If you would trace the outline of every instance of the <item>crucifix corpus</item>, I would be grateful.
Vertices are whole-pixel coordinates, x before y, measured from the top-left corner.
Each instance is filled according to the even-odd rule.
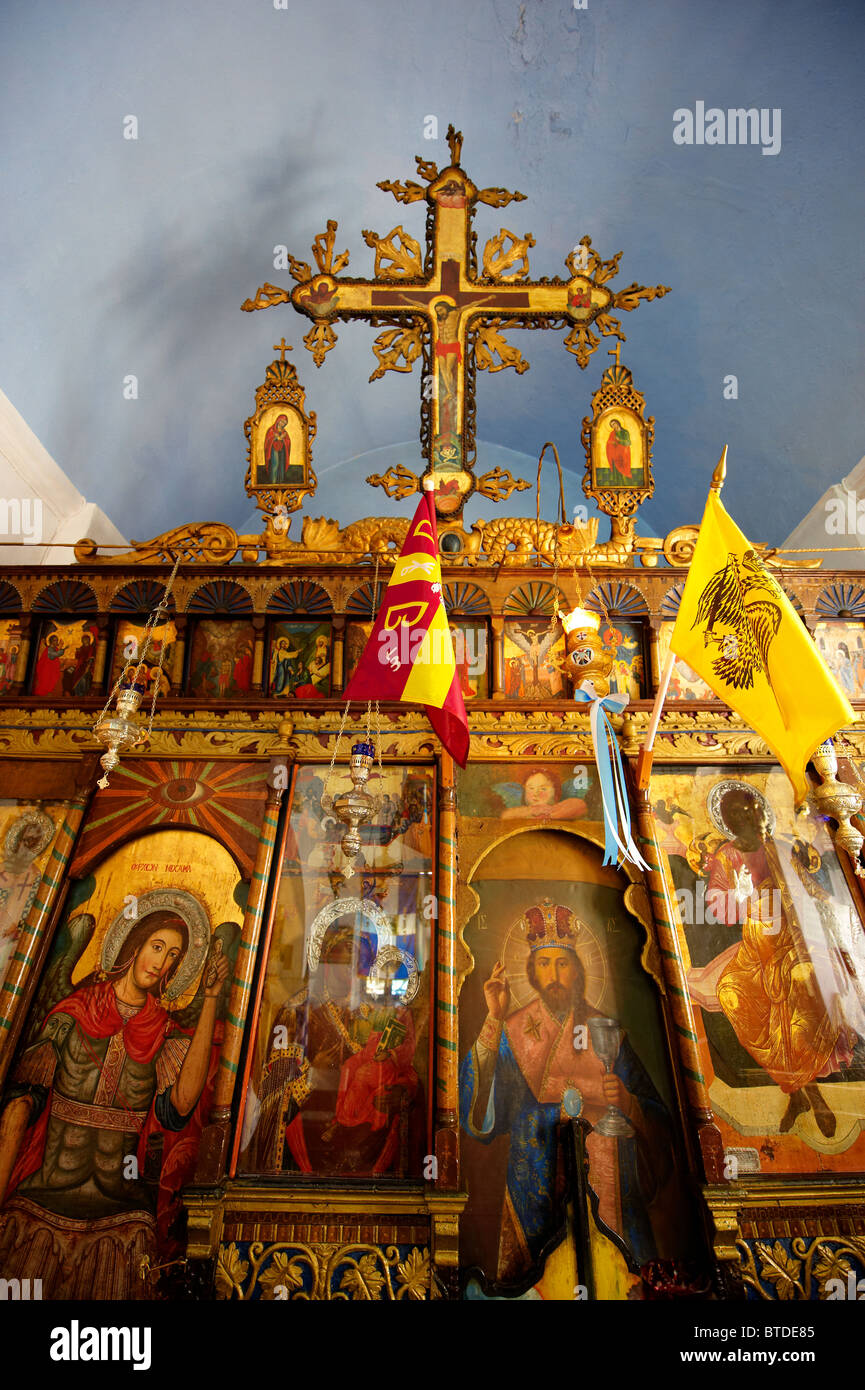
[[[289,255],[288,267],[297,285],[290,290],[266,283],[242,308],[249,311],[289,302],[314,323],[303,340],[319,367],[337,341],[334,322],[361,319],[382,330],[372,345],[378,363],[370,382],[390,371],[410,372],[418,358],[422,359],[421,419],[420,438],[428,462],[424,475],[434,478],[437,513],[456,521],[474,490],[497,502],[531,485],[499,467],[475,479],[475,382],[477,370],[526,372],[530,364],[502,335],[507,324],[525,328],[568,328],[563,344],[584,369],[600,341],[593,331],[625,341],[620,322],[610,311],[634,309],[640,301],[664,296],[670,287],[630,285],[614,294],[606,284],[617,274],[621,253],[603,262],[585,235],[564,260],[570,277],[530,281],[528,251],[536,241],[503,228],[484,245],[479,273],[473,220],[476,203],[502,208],[525,197],[496,186],[479,190],[460,166],[462,135],[450,125],[447,135],[451,164],[440,173],[435,162],[415,157],[421,183],[386,180],[377,185],[403,204],[426,200],[425,248],[399,225],[383,236],[365,229],[363,239],[375,251],[374,278],[368,281],[339,274],[348,266],[349,252],[334,254],[337,223],[330,220],[311,246],[317,270]],[[399,499],[421,489],[421,478],[401,465],[366,480]]]

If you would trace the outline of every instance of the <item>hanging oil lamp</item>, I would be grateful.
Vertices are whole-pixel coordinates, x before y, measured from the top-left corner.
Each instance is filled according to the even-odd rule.
[[[340,842],[342,850],[349,862],[341,872],[345,878],[351,877],[355,860],[361,848],[361,838],[359,826],[369,821],[378,806],[378,798],[373,797],[366,789],[374,761],[375,751],[373,743],[369,740],[356,742],[351,748],[349,770],[352,785],[350,789],[332,798],[325,792],[322,797],[322,807],[325,812],[333,815],[347,827]]]
[[[856,876],[865,877],[860,855],[864,843],[862,834],[852,825],[850,817],[862,811],[862,797],[856,788],[837,779],[838,764],[833,739],[828,739],[817,748],[811,760],[822,781],[820,785],[812,789],[810,796],[811,807],[821,816],[834,818],[838,827],[834,837],[836,844],[845,850],[851,856]]]

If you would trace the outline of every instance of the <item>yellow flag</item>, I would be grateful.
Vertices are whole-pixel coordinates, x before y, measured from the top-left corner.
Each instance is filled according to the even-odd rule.
[[[713,691],[765,741],[789,776],[799,805],[809,791],[804,768],[815,749],[841,727],[856,721],[854,711],[834,679],[786,594],[726,511],[715,488],[709,495],[671,641],[671,649],[703,678]]]

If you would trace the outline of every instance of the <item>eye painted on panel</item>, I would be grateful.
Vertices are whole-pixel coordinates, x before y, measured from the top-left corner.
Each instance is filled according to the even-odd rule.
[[[161,799],[165,802],[172,805],[188,805],[195,804],[209,794],[210,788],[205,784],[193,778],[172,779],[162,788]]]

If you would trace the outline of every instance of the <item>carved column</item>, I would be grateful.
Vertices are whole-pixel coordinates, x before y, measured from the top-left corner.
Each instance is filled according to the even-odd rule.
[[[332,670],[331,693],[336,696],[341,693],[344,685],[344,668],[345,634],[346,621],[344,617],[334,617],[332,621],[332,631],[333,635],[332,648]]]
[[[25,686],[30,648],[33,621],[30,615],[21,618],[21,634],[19,651],[13,684],[9,692],[10,695],[19,695],[25,692]]]
[[[456,823],[456,798],[453,760],[447,752],[442,751],[438,833],[439,847],[438,909],[436,933],[437,1004],[436,1011],[436,1077],[435,1154],[438,1166],[437,1185],[439,1189],[456,1190],[459,1182],[458,1071],[458,1023],[457,1018],[455,905],[457,880]]]
[[[0,1084],[11,1062],[18,1022],[35,989],[35,967],[45,954],[44,934],[58,900],[65,874],[91,794],[96,770],[96,757],[92,756],[82,760],[75,796],[69,805],[29,911],[20,928],[16,948],[9,961],[5,980],[0,991]]]
[[[273,861],[280,804],[286,780],[276,771],[290,760],[290,755],[285,755],[272,764],[268,778],[268,795],[260,835],[226,1013],[224,1039],[213,1093],[209,1123],[203,1128],[195,1180],[200,1183],[215,1183],[225,1174],[230,1134],[231,1105],[237,1076],[250,993],[261,931],[265,901]]]
[[[264,656],[264,641],[265,617],[257,616],[252,619],[255,633],[253,664],[252,685],[254,690],[259,691],[263,690]]]
[[[91,691],[96,692],[102,688],[106,670],[109,637],[111,625],[111,620],[106,617],[98,625],[97,645],[94,662]]]
[[[171,658],[171,668],[168,673],[171,683],[171,694],[177,694],[182,690],[184,673],[185,650],[187,638],[188,620],[185,616],[175,617],[176,637]]]
[[[496,701],[501,701],[505,699],[504,662],[504,618],[494,616],[491,620],[493,650],[490,686],[491,698]]]
[[[658,689],[661,678],[660,630],[663,619],[652,617],[649,624],[649,647],[651,682],[651,690],[652,696]]]
[[[707,1182],[724,1182],[724,1156],[722,1139],[714,1120],[697,1043],[696,1022],[672,918],[672,904],[675,899],[675,890],[666,871],[654,838],[653,821],[648,789],[631,793],[636,804],[639,833],[638,846],[648,866],[647,885],[651,897],[675,1035],[681,1062],[680,1070],[703,1161]]]

